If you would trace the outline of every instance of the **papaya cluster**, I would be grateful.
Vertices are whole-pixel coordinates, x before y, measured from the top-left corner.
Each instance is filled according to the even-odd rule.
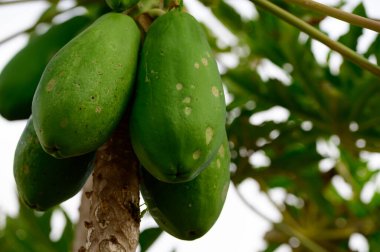
[[[157,18],[152,24],[141,42],[141,30],[131,17],[118,13],[106,13],[78,34],[74,36],[50,58],[42,73],[34,69],[33,83],[39,74],[38,87],[30,85],[25,77],[11,83],[12,61],[8,65],[0,76],[0,114],[9,119],[29,119],[16,148],[14,162],[14,175],[20,198],[30,207],[39,210],[46,210],[71,197],[80,190],[93,169],[94,152],[108,140],[126,112],[130,110],[129,131],[133,149],[141,164],[141,192],[150,213],[161,228],[179,239],[192,240],[203,236],[213,225],[221,213],[229,185],[229,169],[230,155],[225,125],[226,108],[223,89],[216,62],[201,26],[192,16],[179,9],[174,9]],[[37,51],[33,48],[27,53],[20,52],[20,61]],[[47,52],[41,49],[47,56],[53,52]],[[107,1],[114,4],[121,1]]]

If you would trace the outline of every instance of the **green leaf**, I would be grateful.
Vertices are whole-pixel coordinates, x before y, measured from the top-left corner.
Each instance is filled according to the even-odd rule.
[[[55,246],[56,246],[58,251],[62,252],[66,252],[71,251],[72,247],[72,242],[74,238],[74,226],[70,218],[65,211],[61,208],[58,210],[60,211],[64,214],[65,220],[66,223],[63,231],[61,236],[58,241],[55,242]]]
[[[378,33],[374,41],[369,47],[366,53],[365,54],[366,57],[368,57],[372,55],[374,55],[378,64],[380,63],[380,53],[379,55],[380,47],[380,37]]]
[[[231,6],[227,4],[223,1],[219,1],[217,5],[211,9],[213,13],[229,30],[235,34],[239,33],[237,32],[242,32],[244,28],[244,24],[241,17]]]
[[[10,252],[30,251],[32,252],[36,251],[41,252],[66,252],[70,251],[73,237],[73,230],[72,224],[66,213],[63,212],[66,218],[66,225],[63,234],[59,241],[55,242],[51,241],[49,236],[51,229],[50,225],[53,209],[45,212],[37,212],[28,208],[22,203],[20,201],[20,208],[18,216],[13,218],[8,216],[6,219],[6,224],[3,230],[0,230],[0,250]]]
[[[150,228],[146,229],[140,233],[139,244],[140,242],[141,252],[143,252],[147,251],[150,246],[155,242],[162,233],[163,231],[161,228],[157,227],[152,227],[154,228]]]
[[[354,25],[350,25],[349,31],[344,35],[339,38],[338,41],[342,43],[355,51],[357,48],[358,41],[359,37],[363,34],[363,28]],[[353,10],[353,14],[364,17],[367,17],[365,8],[363,3],[359,3],[357,7]]]

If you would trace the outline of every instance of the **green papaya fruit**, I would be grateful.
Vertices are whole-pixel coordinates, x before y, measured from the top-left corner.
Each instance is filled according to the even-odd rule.
[[[65,159],[57,159],[48,154],[42,149],[33,126],[33,119],[30,117],[17,145],[15,153],[13,170],[19,196],[24,203],[31,208],[42,211],[46,210],[74,196],[83,186],[92,171],[92,161],[94,157],[94,152],[77,157]]]
[[[66,158],[81,155],[95,150],[109,138],[121,119],[123,115],[132,92],[140,42],[140,31],[133,19],[128,16],[117,13],[109,13],[102,16],[85,30],[64,46],[49,62],[42,76],[33,99],[32,108],[34,126],[41,144],[45,151],[58,158]]]
[[[201,26],[191,15],[177,10],[173,10],[157,18],[148,30],[143,46],[139,65],[136,95],[132,110],[130,128],[132,144],[137,156],[144,167],[154,176],[160,180],[167,182],[182,182],[191,180],[203,169],[208,165],[221,143],[225,129],[225,120],[226,110],[223,90],[216,62],[211,55],[211,50]]]
[[[158,180],[145,170],[141,168],[142,180],[141,193],[149,211],[159,226],[164,230],[175,237],[185,240],[194,240],[204,235],[214,225],[220,214],[226,198],[230,179],[229,172],[230,154],[227,137],[220,147],[217,155],[213,160],[208,167],[203,170],[196,178],[188,182],[178,183],[167,183]]]
[[[76,16],[60,24],[52,26],[46,33],[36,36],[22,49],[14,56],[4,68],[0,76],[0,114],[6,119],[11,120],[28,119],[31,113],[31,106],[34,93],[44,69],[48,62],[56,52],[83,29],[90,24],[91,20],[88,16]]]
[[[106,2],[111,9],[117,11],[123,11],[128,9],[139,2],[141,0],[106,0]]]

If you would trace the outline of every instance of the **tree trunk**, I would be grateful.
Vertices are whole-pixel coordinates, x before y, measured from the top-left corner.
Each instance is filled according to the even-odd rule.
[[[77,225],[76,223],[75,237],[74,235],[73,247],[72,251],[76,252],[81,250],[80,249],[85,243],[87,239],[87,230],[85,224],[85,222],[89,220],[90,210],[90,195],[93,190],[93,181],[92,176],[88,178],[88,179],[82,190],[81,200],[80,204],[79,209],[80,216]]]
[[[138,245],[140,219],[139,192],[139,175],[138,170],[139,162],[133,151],[130,141],[127,116],[126,116],[115,131],[109,141],[99,148],[96,154],[93,174],[82,190],[83,191],[80,209],[80,218],[76,230],[73,246],[73,251],[83,252],[86,251],[91,252],[95,251],[106,252],[112,251],[123,252],[135,252]],[[144,36],[152,22],[152,17],[145,13],[144,13],[135,18],[140,28]]]
[[[111,251],[124,252],[131,252],[136,250],[138,244],[140,219],[139,196],[139,186],[138,169],[139,163],[132,149],[129,137],[128,124],[125,119],[120,125],[108,142],[98,149],[94,163],[94,169],[92,177],[92,189],[84,188],[80,210],[80,221],[78,225],[76,237],[77,241],[74,241],[74,251],[105,252]],[[86,205],[90,205],[89,209]]]

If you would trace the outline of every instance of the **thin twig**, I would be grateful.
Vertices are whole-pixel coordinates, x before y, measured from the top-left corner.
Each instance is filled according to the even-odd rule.
[[[41,1],[45,1],[43,0],[15,0],[11,1],[0,1],[0,5],[7,5],[14,4],[25,3],[34,2]]]
[[[5,38],[1,40],[0,41],[0,46],[5,43],[6,43],[11,40],[23,34],[32,32],[36,27],[37,25],[41,23],[41,21],[37,21],[33,26],[24,30],[17,32],[14,34],[10,35],[10,36]],[[76,5],[69,8],[65,9],[61,12],[56,13],[56,15],[59,15],[72,10],[80,6],[78,5]],[[39,1],[37,0],[31,0],[34,1]],[[0,6],[1,4],[3,2],[0,2]]]
[[[249,0],[258,6],[259,6],[265,9],[295,27],[304,32],[313,38],[324,44],[333,50],[341,54],[345,58],[350,61],[371,72],[376,76],[380,78],[380,67],[373,64],[364,57],[342,44],[333,40],[326,35],[320,31],[297,17],[276,5],[272,3],[267,0]]]
[[[369,29],[380,33],[380,22],[367,18],[351,13],[343,11],[337,8],[332,7],[316,2],[312,0],[284,0],[301,6],[335,18],[349,23],[353,25]]]
[[[34,25],[33,27],[31,27],[27,29],[17,32],[14,34],[10,35],[10,36],[5,38],[1,40],[0,41],[0,45],[1,45],[8,42],[9,41],[23,34],[31,32],[35,27]]]
[[[271,223],[276,229],[281,231],[287,235],[297,237],[306,248],[313,252],[327,252],[327,250],[317,244],[312,240],[307,237],[300,232],[295,229],[284,223],[279,223],[272,221],[269,217],[265,215],[255,207],[246,200],[246,199],[241,193],[238,189],[236,185],[235,184],[235,188],[238,196],[246,206],[256,214],[260,216],[263,219]]]

